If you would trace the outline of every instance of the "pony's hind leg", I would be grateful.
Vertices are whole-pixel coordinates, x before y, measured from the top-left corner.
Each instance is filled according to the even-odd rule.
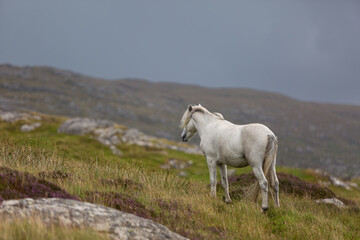
[[[221,176],[221,180],[222,186],[225,191],[225,202],[227,203],[231,203],[231,200],[229,194],[229,189],[227,173],[227,165],[223,164],[219,165],[220,174]]]
[[[276,159],[275,159],[272,164],[271,167],[270,172],[271,186],[273,189],[275,193],[275,205],[276,207],[280,207],[279,196],[279,183],[276,172],[276,166],[275,168],[276,163]]]
[[[259,182],[260,190],[261,188],[262,198],[262,211],[265,212],[268,210],[268,182],[266,178],[262,169],[261,165],[259,166],[257,166],[253,167],[253,171],[255,176]]]

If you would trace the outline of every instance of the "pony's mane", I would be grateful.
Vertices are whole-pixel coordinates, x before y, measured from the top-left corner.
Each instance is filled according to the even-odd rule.
[[[219,118],[219,119],[224,120],[225,120],[222,114],[217,112],[213,112],[213,114]]]
[[[180,128],[184,128],[189,122],[192,116],[195,112],[207,113],[212,115],[220,119],[224,119],[222,115],[219,113],[212,113],[202,106],[200,105],[196,106],[192,106],[192,110],[190,112],[188,108],[183,115],[182,118],[180,122]]]

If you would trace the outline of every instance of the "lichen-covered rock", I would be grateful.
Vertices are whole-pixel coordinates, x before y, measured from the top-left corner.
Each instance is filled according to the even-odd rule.
[[[110,127],[114,125],[115,124],[107,120],[98,120],[86,118],[73,118],[67,120],[59,127],[58,132],[60,133],[64,133],[76,135],[81,135],[89,133],[98,128],[106,128]]]
[[[168,159],[162,166],[161,164],[161,168],[166,169],[177,169],[182,170],[194,164],[193,163],[193,162],[189,160],[190,161],[186,161],[175,159]]]
[[[57,132],[78,135],[90,134],[91,136],[102,144],[110,147],[114,155],[122,156],[124,154],[116,146],[122,143],[125,144],[132,144],[144,147],[164,149],[169,149],[176,150],[188,153],[197,154],[201,154],[199,147],[187,145],[178,145],[169,143],[168,141],[147,135],[137,129],[120,127],[109,121],[105,120],[97,120],[85,118],[75,118],[66,120],[59,128]]]
[[[110,145],[110,148],[113,154],[119,156],[123,156],[123,155],[122,151],[117,148],[116,146],[112,145]]]
[[[331,204],[336,206],[337,207],[342,208],[347,206],[340,200],[336,198],[324,198],[326,199],[321,199],[315,200],[315,202],[320,203]]]
[[[25,124],[21,126],[20,130],[23,132],[27,132],[32,131],[41,126],[42,124],[38,122],[31,124]]]
[[[347,190],[352,190],[352,188],[359,189],[360,189],[358,185],[356,183],[348,182],[342,180],[334,176],[329,175],[329,179],[332,185],[333,184],[334,186],[338,186],[346,189]]]
[[[24,218],[34,216],[39,216],[46,223],[51,223],[74,227],[88,227],[100,232],[108,234],[113,239],[178,239],[182,240],[186,238],[172,232],[166,227],[151,220],[146,219],[127,213],[103,206],[79,201],[64,199],[52,198],[32,199],[29,198],[25,199],[4,201],[0,207],[0,216],[12,219],[22,217]]]
[[[118,129],[113,127],[110,127],[106,128],[99,128],[94,130],[93,133],[95,135],[95,139],[99,141],[101,143],[108,146],[120,144],[119,134],[121,134],[124,132],[120,129]]]
[[[12,112],[4,111],[0,110],[0,120],[7,122],[12,122],[10,123],[16,122],[22,120],[28,120],[30,119],[41,120],[41,117],[36,115],[32,115],[27,113],[14,111]]]
[[[327,186],[333,185],[339,187],[345,188],[345,189],[350,191],[354,189],[360,190],[360,186],[356,183],[355,182],[347,181],[343,179],[341,179],[330,174],[322,169],[315,169],[314,172],[319,175],[323,177],[328,178],[329,181],[319,181],[322,185]]]

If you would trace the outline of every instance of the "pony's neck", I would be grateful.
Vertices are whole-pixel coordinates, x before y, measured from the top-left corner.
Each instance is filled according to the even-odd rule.
[[[201,140],[205,131],[206,133],[205,129],[211,122],[211,121],[213,118],[214,117],[207,113],[203,113],[199,112],[194,114],[193,115],[192,119],[193,117],[194,123],[195,125],[200,138]]]

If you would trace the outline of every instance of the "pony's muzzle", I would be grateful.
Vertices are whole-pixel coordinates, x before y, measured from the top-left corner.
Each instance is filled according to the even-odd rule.
[[[187,142],[188,140],[186,138],[186,134],[182,136],[182,140],[183,142]]]

